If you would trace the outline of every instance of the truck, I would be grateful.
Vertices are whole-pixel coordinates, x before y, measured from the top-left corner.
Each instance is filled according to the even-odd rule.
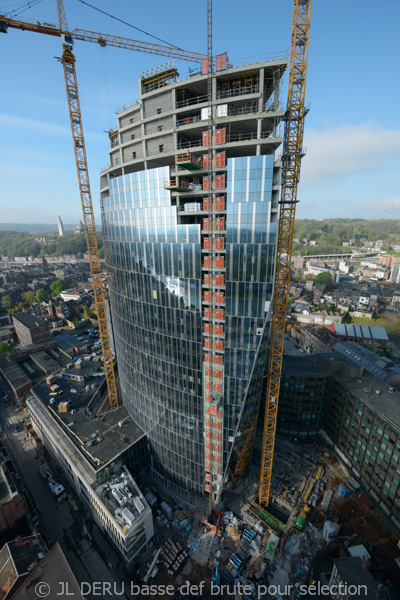
[[[47,463],[43,463],[38,469],[41,476],[49,489],[57,501],[60,502],[66,498],[66,491],[63,485],[59,483],[49,467]]]

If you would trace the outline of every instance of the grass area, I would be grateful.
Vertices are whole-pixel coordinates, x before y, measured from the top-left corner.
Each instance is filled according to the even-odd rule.
[[[400,317],[399,313],[386,313],[383,315],[379,315],[376,317],[371,319],[363,318],[357,318],[353,317],[351,323],[354,324],[361,325],[380,326],[384,327],[388,334],[400,335]]]

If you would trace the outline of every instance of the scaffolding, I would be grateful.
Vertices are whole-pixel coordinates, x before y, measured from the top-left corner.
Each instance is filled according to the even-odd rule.
[[[252,74],[248,74],[240,76],[237,75],[226,79],[218,79],[217,84],[217,99],[220,99],[250,94],[259,92],[259,72]]]
[[[143,94],[163,87],[177,81],[179,74],[175,66],[175,61],[171,61],[167,63],[141,73],[141,85]]]

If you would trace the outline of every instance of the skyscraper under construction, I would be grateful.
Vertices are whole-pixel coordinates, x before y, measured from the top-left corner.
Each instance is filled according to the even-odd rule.
[[[216,69],[212,76],[212,104],[210,116],[208,64],[180,79],[173,63],[143,74],[140,80],[140,101],[118,113],[118,126],[110,132],[110,167],[101,173],[102,214],[109,282],[110,302],[123,402],[132,417],[148,436],[153,479],[172,493],[192,503],[196,495],[218,496],[232,474],[248,430],[256,418],[260,404],[268,333],[268,313],[272,296],[279,193],[279,158],[274,155],[281,143],[280,122],[284,114],[280,105],[280,86],[287,59],[278,55],[264,62],[232,67],[225,54],[217,56]]]

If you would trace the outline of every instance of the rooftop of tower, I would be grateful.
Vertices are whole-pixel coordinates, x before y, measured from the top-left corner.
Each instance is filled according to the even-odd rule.
[[[180,79],[177,70],[168,64],[143,74],[139,81],[140,99],[131,105],[123,107],[117,114],[118,125],[109,131],[110,143],[110,164],[101,172],[101,188],[105,190],[108,186],[108,176],[112,177],[141,170],[148,168],[174,165],[175,155],[182,152],[203,153],[202,131],[207,128],[208,116],[207,74],[195,69]],[[227,60],[226,67],[213,73],[213,95],[214,125],[218,128],[226,128],[226,136],[222,147],[227,151],[227,157],[274,153],[282,141],[279,123],[285,112],[280,96],[282,77],[287,65],[287,59],[282,53],[258,62],[233,67]]]

